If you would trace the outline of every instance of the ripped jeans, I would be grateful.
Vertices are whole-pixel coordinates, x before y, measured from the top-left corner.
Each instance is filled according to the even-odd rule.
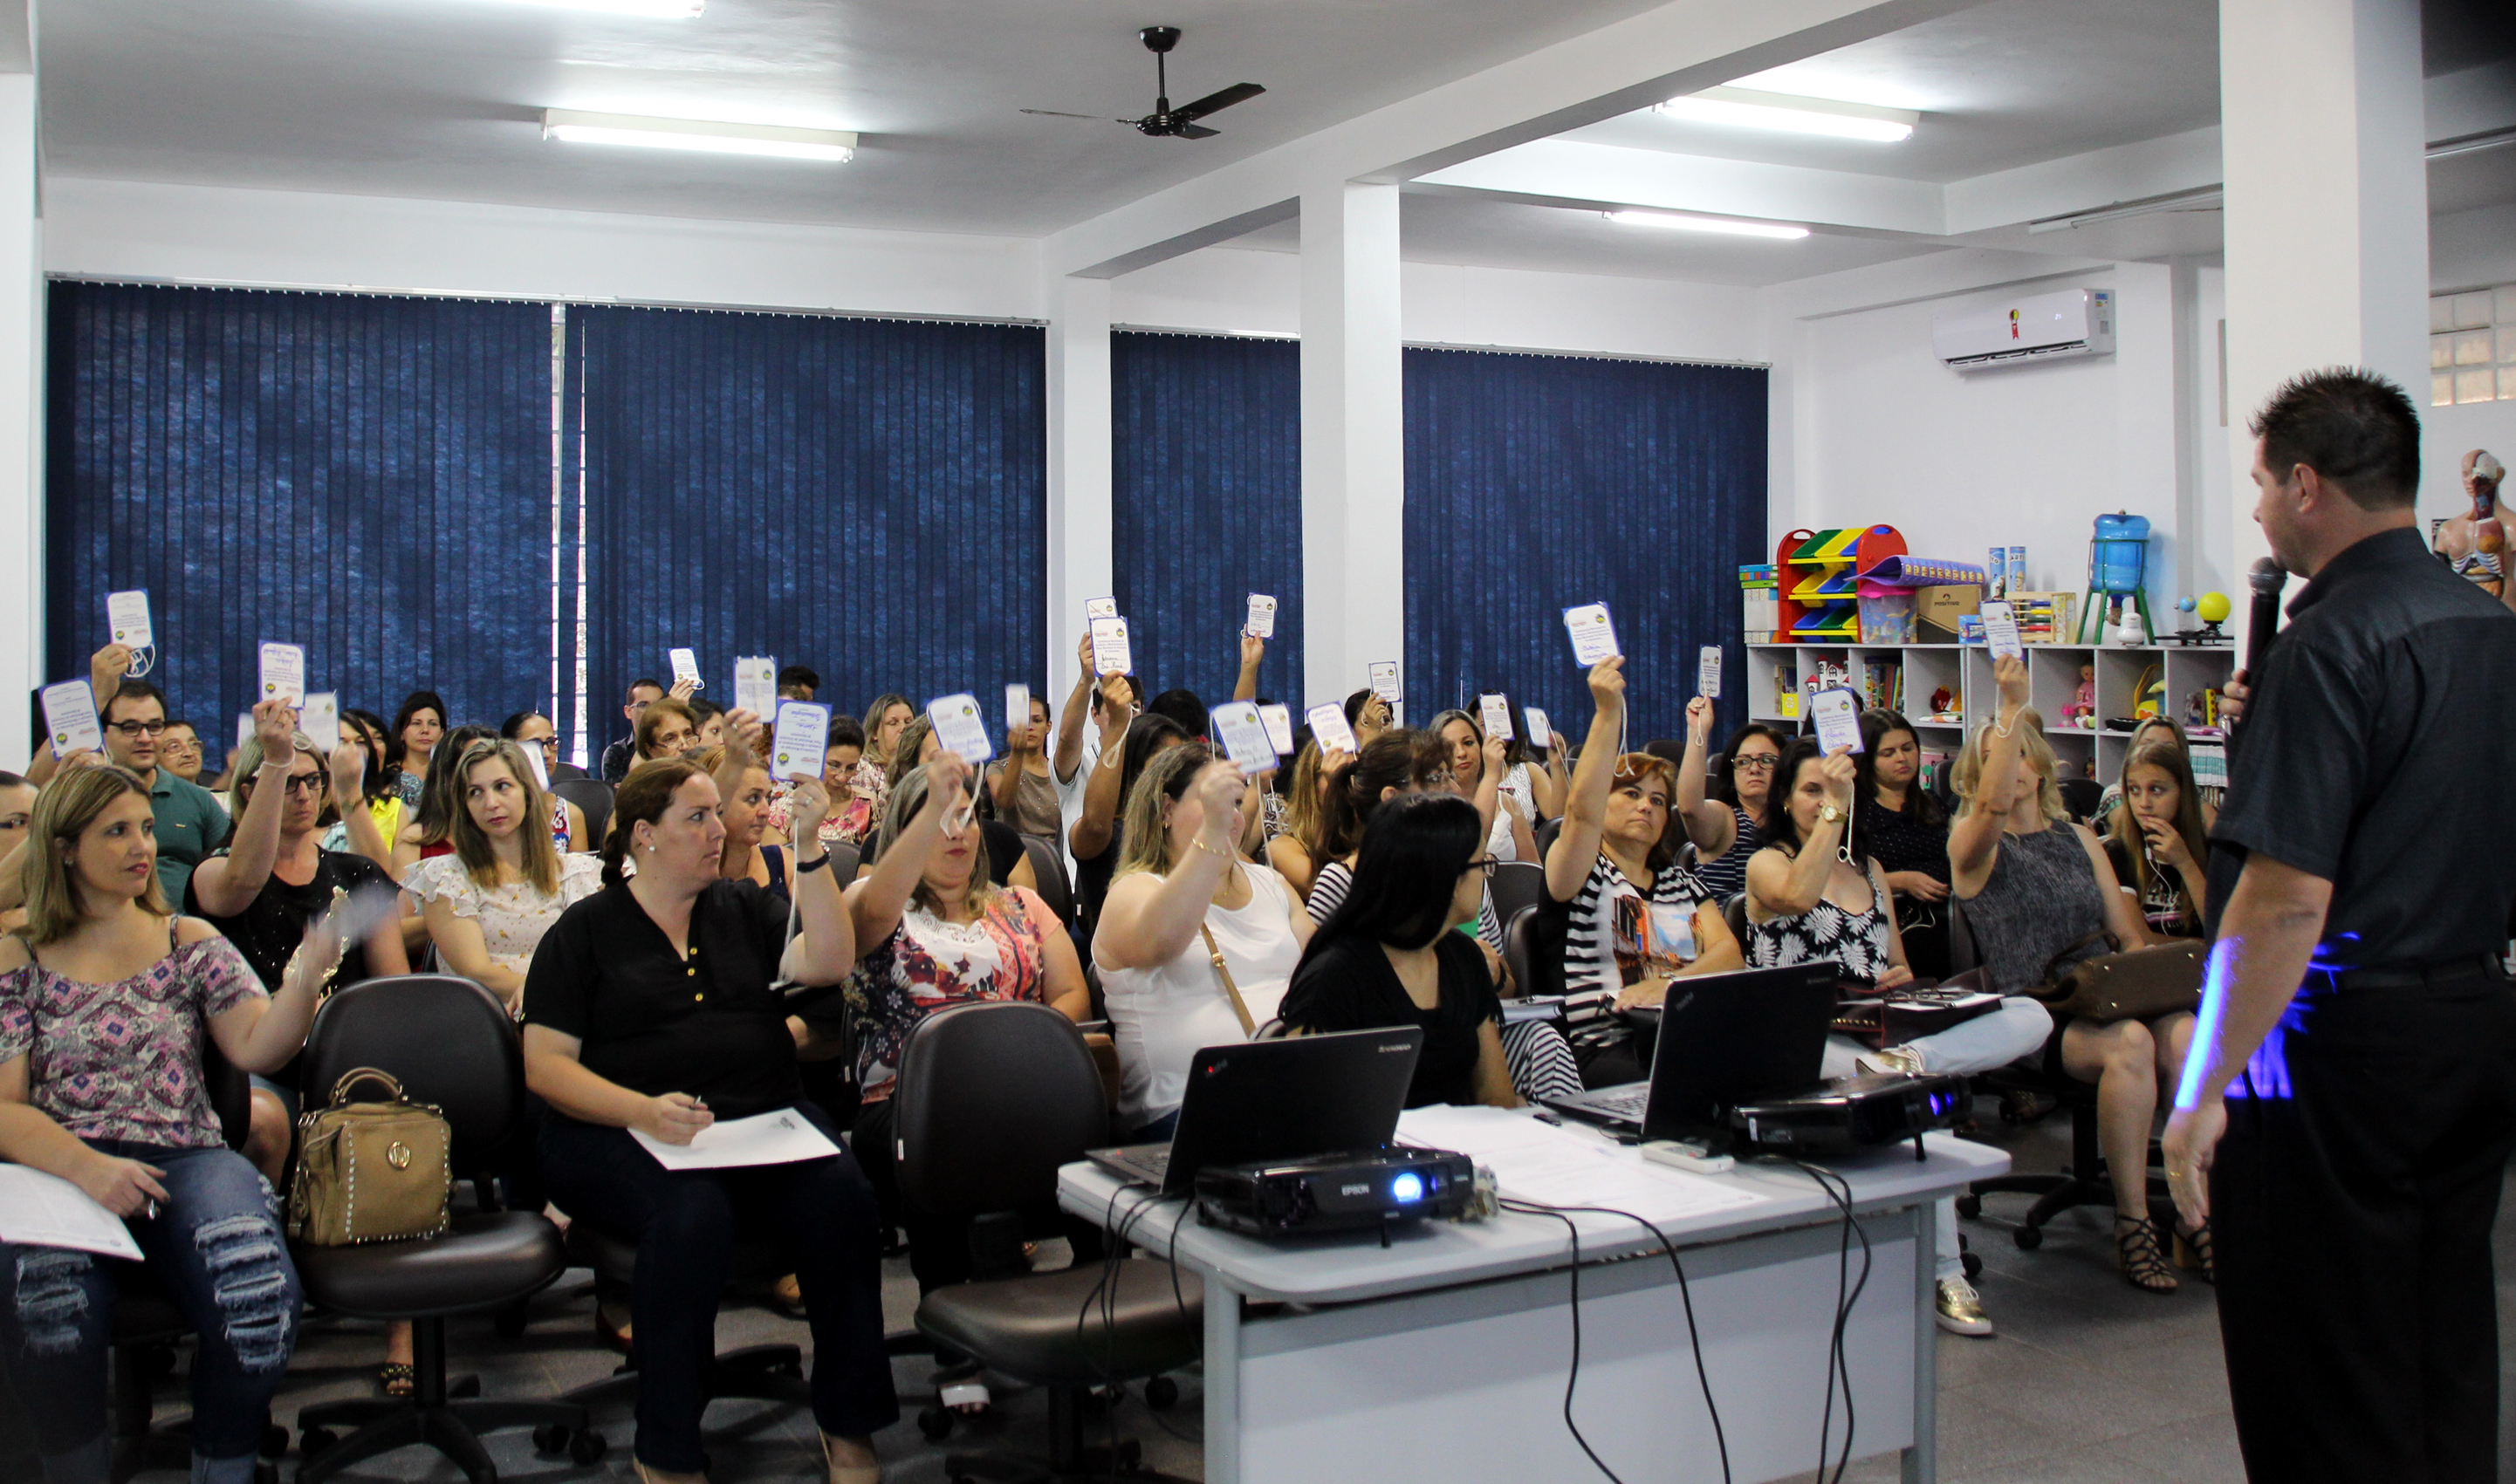
[[[248,1471],[293,1349],[303,1291],[285,1246],[272,1190],[246,1159],[225,1148],[171,1148],[101,1139],[88,1142],[101,1153],[142,1161],[166,1172],[160,1182],[169,1194],[155,1217],[134,1216],[127,1223],[146,1257],[147,1272],[199,1336],[191,1368],[192,1440],[197,1477],[205,1461],[239,1461]],[[107,1351],[117,1289],[115,1259],[73,1250],[0,1243],[0,1276],[11,1286],[11,1301],[0,1308],[0,1355],[55,1477],[77,1477],[105,1437],[108,1397]]]

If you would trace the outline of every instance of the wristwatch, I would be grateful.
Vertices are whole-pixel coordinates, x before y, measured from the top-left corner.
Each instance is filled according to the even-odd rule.
[[[1830,801],[1822,804],[1819,815],[1820,821],[1826,824],[1840,823],[1845,817],[1845,811]]]

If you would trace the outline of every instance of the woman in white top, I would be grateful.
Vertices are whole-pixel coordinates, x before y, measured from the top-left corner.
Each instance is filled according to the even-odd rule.
[[[558,850],[549,824],[551,800],[540,788],[519,743],[492,738],[470,742],[455,764],[461,792],[451,825],[452,853],[416,861],[406,870],[401,885],[421,905],[430,937],[446,969],[482,983],[517,1009],[535,946],[564,910],[602,887],[599,857]]]
[[[1487,852],[1499,862],[1534,860],[1533,818],[1527,764],[1514,767],[1507,761],[1508,741],[1487,738],[1478,720],[1463,710],[1449,710],[1437,717],[1431,729],[1444,743],[1450,763],[1453,791],[1477,804],[1488,829]]]
[[[1135,1141],[1167,1137],[1183,1096],[1190,1061],[1201,1048],[1250,1040],[1253,1029],[1273,1019],[1312,931],[1311,918],[1281,877],[1237,852],[1242,796],[1248,786],[1239,769],[1200,741],[1171,747],[1151,761],[1126,802],[1122,854],[1104,905],[1093,945],[1121,1067],[1119,1121]],[[1228,988],[1207,947],[1209,937],[1231,974]]]

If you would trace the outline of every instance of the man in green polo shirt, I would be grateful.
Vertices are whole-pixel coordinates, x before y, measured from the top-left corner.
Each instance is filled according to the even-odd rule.
[[[93,658],[91,678],[98,694],[108,761],[137,774],[150,789],[158,852],[156,865],[160,886],[168,903],[180,912],[188,880],[195,865],[214,851],[229,832],[229,816],[213,794],[157,765],[168,718],[165,697],[153,684],[125,679],[131,652],[122,645],[109,645]]]

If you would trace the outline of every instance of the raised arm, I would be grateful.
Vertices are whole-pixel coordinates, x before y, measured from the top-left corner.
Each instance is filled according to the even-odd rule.
[[[790,888],[799,929],[785,954],[784,972],[797,983],[816,985],[834,983],[848,975],[857,962],[855,926],[842,884],[837,882],[818,830],[830,807],[829,796],[818,778],[798,779],[790,796],[791,816],[797,830]]]
[[[1678,768],[1674,805],[1701,859],[1714,859],[1726,853],[1736,839],[1738,821],[1728,805],[1707,796],[1708,750],[1709,734],[1715,719],[1714,703],[1698,695],[1687,704],[1687,743]]]
[[[295,714],[287,702],[274,700],[258,703],[253,709],[254,731],[264,753],[250,802],[232,829],[228,854],[202,860],[191,875],[193,891],[203,911],[211,916],[233,917],[250,904],[268,883],[276,858],[287,775],[293,752]]]
[[[1240,800],[1249,787],[1236,766],[1225,761],[1210,767],[1181,804],[1184,808],[1194,803],[1200,815],[1195,844],[1164,877],[1136,873],[1113,883],[1108,894],[1093,943],[1094,960],[1105,969],[1150,968],[1175,960],[1196,938],[1207,910],[1236,858],[1235,843]]]
[[[1489,838],[1499,805],[1500,787],[1508,771],[1508,742],[1498,736],[1489,736],[1481,749],[1481,772],[1473,800],[1479,813],[1481,826],[1486,838]]]
[[[943,821],[960,807],[971,780],[969,765],[956,754],[945,752],[924,765],[928,791],[923,804],[897,840],[890,841],[870,873],[846,893],[853,933],[851,962],[887,941],[900,924],[919,883],[936,843],[943,836]],[[974,868],[984,870],[984,853]]]
[[[1265,650],[1265,640],[1253,635],[1243,634],[1239,641],[1239,669],[1232,698],[1236,702],[1254,700],[1257,695],[1260,667]]]
[[[91,687],[100,720],[105,716],[122,680],[129,671],[134,655],[133,649],[118,642],[112,642],[96,651],[91,660]]]
[[[1079,645],[1077,678],[1060,713],[1052,760],[1053,774],[1060,784],[1069,783],[1081,759],[1085,720],[1090,709],[1089,702],[1095,683],[1092,641],[1088,631]]]
[[[1965,811],[1951,825],[1949,846],[1954,895],[1967,900],[1981,889],[1989,876],[2003,828],[2017,795],[2017,766],[2022,747],[2017,734],[2028,698],[2028,671],[2023,660],[2005,658],[1995,662],[1995,678],[1999,690],[1998,718],[1990,730],[1974,794]]]
[[[250,995],[211,1019],[207,1026],[222,1054],[237,1069],[253,1075],[267,1075],[280,1069],[302,1049],[316,1004],[317,991],[342,958],[344,946],[327,916],[308,926],[299,949],[291,957],[275,993],[268,996]],[[214,928],[197,919],[178,919],[178,936],[188,944],[216,935]],[[238,960],[235,971],[250,973]]]
[[[391,880],[398,882],[401,872],[396,863],[391,843],[386,841],[362,793],[366,752],[356,740],[344,738],[327,760],[332,797],[352,850],[378,865]]]
[[[1800,916],[1814,910],[1824,895],[1849,817],[1856,772],[1849,747],[1840,747],[1821,761],[1819,770],[1827,801],[1840,812],[1833,821],[1820,815],[1794,854],[1785,854],[1779,846],[1760,849],[1747,861],[1748,916],[1758,922]],[[1777,801],[1775,808],[1788,808],[1788,799]],[[1776,788],[1785,786],[1778,778]]]
[[[1588,684],[1594,700],[1594,715],[1588,737],[1567,794],[1564,826],[1550,849],[1544,865],[1547,893],[1557,901],[1572,901],[1590,873],[1601,846],[1606,804],[1614,779],[1624,717],[1625,685],[1620,655],[1603,661],[1589,672]]]
[[[1098,858],[1111,845],[1121,799],[1124,766],[1123,744],[1133,710],[1111,704],[1108,681],[1120,679],[1112,676],[1105,680],[1100,756],[1086,788],[1083,804],[1069,832],[1069,846],[1077,861]]]

